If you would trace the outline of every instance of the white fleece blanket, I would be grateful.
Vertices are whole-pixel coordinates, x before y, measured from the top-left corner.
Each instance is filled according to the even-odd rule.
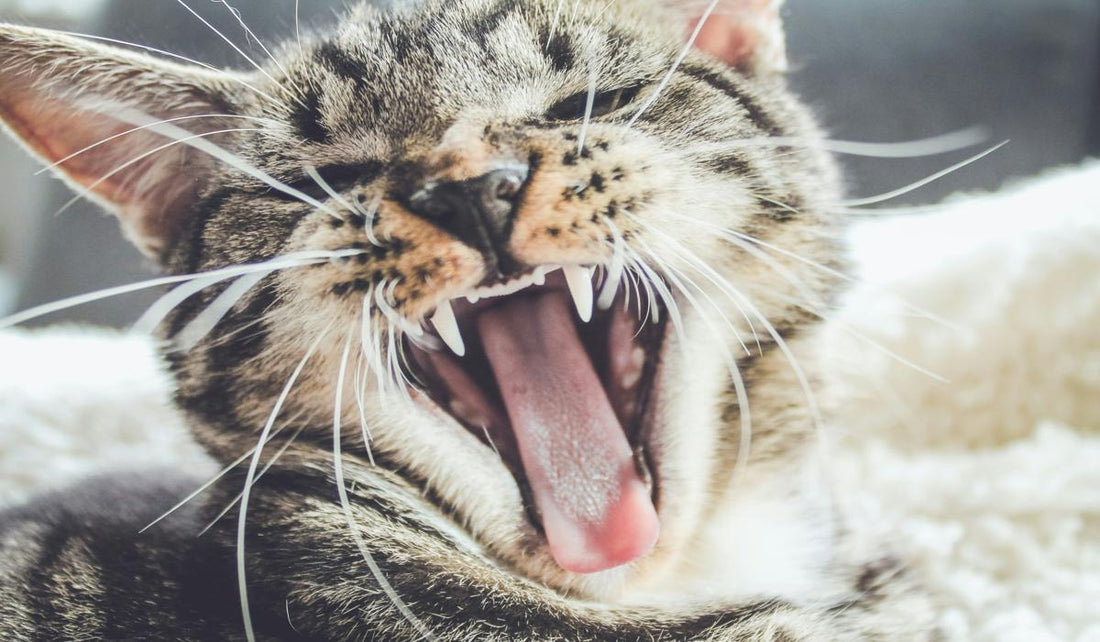
[[[910,555],[927,582],[943,599],[941,623],[949,639],[1005,642],[1100,641],[1100,162],[1042,177],[992,195],[955,199],[934,213],[861,223],[852,234],[860,281],[833,319],[827,358],[833,366],[840,434],[833,469],[845,489],[845,507],[858,527],[881,534]],[[169,386],[146,340],[92,329],[60,328],[36,332],[0,331],[0,505],[25,499],[31,491],[63,485],[95,471],[166,464],[214,470],[188,437],[166,400]]]

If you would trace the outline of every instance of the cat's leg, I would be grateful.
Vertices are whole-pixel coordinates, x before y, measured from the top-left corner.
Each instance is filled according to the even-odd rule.
[[[168,471],[150,474],[113,476],[89,480],[66,490],[42,497],[31,504],[0,512],[0,639],[13,641],[106,640],[173,640],[202,641],[243,639],[232,558],[208,541],[196,536],[203,525],[198,500],[143,533],[138,532],[202,481]]]

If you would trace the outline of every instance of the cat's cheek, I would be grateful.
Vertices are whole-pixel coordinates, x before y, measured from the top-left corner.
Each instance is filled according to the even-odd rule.
[[[383,201],[375,213],[372,228],[368,234],[363,221],[354,220],[350,214],[343,220],[314,221],[300,228],[290,244],[297,251],[340,251],[359,252],[314,267],[288,285],[303,298],[330,307],[334,315],[360,314],[364,297],[377,295],[385,297],[396,312],[413,323],[432,310],[442,300],[477,283],[483,277],[484,261],[480,254],[430,223],[412,214],[395,202]]]

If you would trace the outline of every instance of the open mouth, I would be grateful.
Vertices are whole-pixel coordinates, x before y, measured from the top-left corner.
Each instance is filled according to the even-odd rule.
[[[625,564],[645,556],[657,541],[659,526],[655,504],[656,493],[645,448],[651,396],[663,337],[663,310],[649,313],[651,302],[629,297],[625,287],[605,306],[593,306],[594,278],[588,269],[571,266],[559,268],[540,267],[508,282],[482,287],[440,305],[431,318],[436,349],[422,341],[406,343],[410,359],[431,400],[499,454],[522,490],[533,522],[546,536],[550,553],[564,570],[590,574]]]

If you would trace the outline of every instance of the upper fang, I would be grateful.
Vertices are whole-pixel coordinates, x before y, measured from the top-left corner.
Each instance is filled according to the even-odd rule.
[[[586,323],[591,320],[593,312],[593,294],[592,273],[590,269],[574,265],[563,266],[563,272],[579,316],[582,321]]]
[[[453,309],[449,301],[443,301],[438,306],[431,319],[440,337],[455,354],[460,357],[465,356],[465,347]]]

